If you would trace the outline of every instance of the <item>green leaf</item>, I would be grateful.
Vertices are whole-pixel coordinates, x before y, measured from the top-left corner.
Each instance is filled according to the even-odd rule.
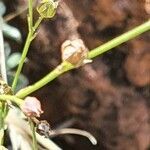
[[[5,36],[18,42],[21,42],[22,41],[22,37],[20,31],[16,28],[7,24],[3,22],[2,26],[4,35]]]
[[[8,58],[6,64],[8,69],[11,69],[17,66],[19,63],[21,57],[21,53],[16,52],[16,53],[11,54]]]
[[[0,16],[3,16],[5,14],[6,10],[6,8],[3,2],[1,0],[0,2]]]
[[[11,48],[8,42],[5,42],[4,44],[5,56],[6,60],[7,60],[11,52]]]

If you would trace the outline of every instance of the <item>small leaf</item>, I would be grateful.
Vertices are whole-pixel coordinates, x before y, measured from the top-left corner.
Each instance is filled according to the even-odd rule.
[[[6,61],[11,52],[11,48],[8,42],[5,42],[4,45],[5,55]]]
[[[21,57],[21,53],[16,52],[16,53],[11,54],[7,60],[7,68],[10,69],[11,69],[17,66],[19,63]]]
[[[5,14],[6,10],[6,8],[3,2],[1,0],[0,2],[0,16],[3,16]]]
[[[2,26],[4,35],[5,36],[18,42],[21,42],[22,41],[22,37],[20,31],[16,28],[7,24],[3,22]]]

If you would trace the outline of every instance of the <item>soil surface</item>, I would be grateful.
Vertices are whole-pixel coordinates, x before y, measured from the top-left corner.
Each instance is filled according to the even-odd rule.
[[[73,70],[63,75],[33,94],[37,96],[41,100],[44,111],[42,118],[48,120],[52,128],[67,127],[74,127],[88,131],[94,135],[98,141],[98,145],[94,146],[85,138],[78,136],[59,136],[53,140],[65,150],[80,150],[84,149],[89,150],[146,150],[150,149],[150,75],[150,34],[146,33],[137,38],[119,46],[108,52],[94,59],[92,63],[78,69]],[[90,50],[115,37],[131,29],[136,26],[141,24],[149,18],[148,3],[144,0],[61,0],[57,15],[51,20],[45,20],[39,29],[37,37],[32,44],[28,56],[29,61],[25,64],[23,72],[28,77],[30,84],[38,80],[58,65],[61,61],[61,53],[60,49],[61,45],[66,39],[81,38]],[[21,30],[24,40],[27,34],[27,30],[26,13],[24,12],[19,16],[11,20],[9,23],[17,27]],[[6,0],[7,8],[7,14],[11,13],[26,5],[28,0]],[[13,49],[22,49],[23,45],[21,45],[11,42]],[[37,15],[35,12],[35,19]]]

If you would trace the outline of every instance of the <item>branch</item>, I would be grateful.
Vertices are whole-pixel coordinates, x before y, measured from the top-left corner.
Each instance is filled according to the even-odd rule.
[[[150,20],[146,22],[139,26],[138,26],[131,30],[104,44],[90,51],[88,55],[88,58],[92,58],[96,57],[105,52],[110,50],[115,47],[118,46],[123,43],[136,37],[149,30],[150,30]],[[21,90],[16,94],[17,97],[22,98],[23,98],[39,89],[59,76],[64,73],[75,68],[75,67],[68,62],[62,62],[60,65],[43,78],[40,80],[36,82],[36,83]]]

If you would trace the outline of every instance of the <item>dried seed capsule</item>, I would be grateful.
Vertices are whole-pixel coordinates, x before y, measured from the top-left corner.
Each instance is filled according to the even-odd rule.
[[[49,133],[51,129],[49,123],[45,120],[40,121],[37,125],[37,131],[40,135],[44,135],[45,137],[49,137]]]
[[[87,59],[88,54],[88,50],[85,46],[82,40],[80,39],[76,39],[74,40],[68,40],[63,43],[61,47],[62,59],[62,61],[66,61],[72,64],[76,67],[78,67],[86,63],[90,62],[92,61]]]
[[[39,13],[42,18],[51,18],[55,15],[58,4],[58,2],[56,2],[53,0],[42,0],[38,7],[37,8],[38,13]]]

